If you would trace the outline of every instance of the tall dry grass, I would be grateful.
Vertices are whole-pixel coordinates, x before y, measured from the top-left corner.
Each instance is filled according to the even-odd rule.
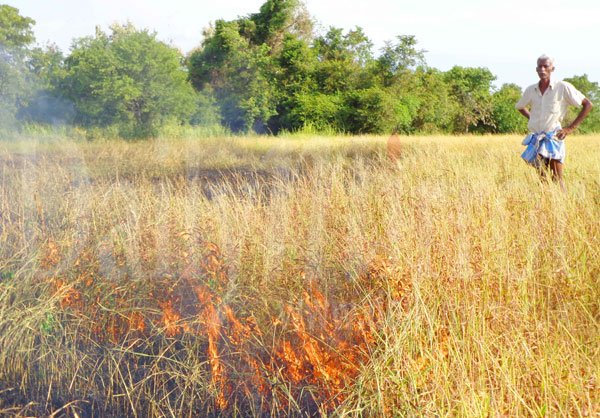
[[[553,184],[541,184],[536,173],[519,160],[520,138],[511,136],[403,137],[403,155],[393,164],[385,157],[386,138],[165,138],[139,143],[24,140],[0,143],[0,412],[6,415],[123,416],[279,416],[283,415],[374,416],[600,416],[600,182],[600,165],[592,136],[568,138],[565,193]]]

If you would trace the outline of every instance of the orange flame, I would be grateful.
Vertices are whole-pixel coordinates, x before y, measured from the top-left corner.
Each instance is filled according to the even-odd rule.
[[[91,253],[83,253],[76,266],[82,274],[76,283],[68,285],[64,279],[53,279],[61,307],[70,306],[74,314],[81,314],[81,319],[89,321],[92,334],[99,340],[109,339],[116,342],[127,336],[130,331],[147,334],[146,320],[161,325],[166,336],[172,338],[187,334],[198,336],[207,342],[205,354],[216,408],[225,410],[238,401],[237,396],[253,397],[258,393],[264,408],[270,408],[269,401],[276,397],[281,407],[288,405],[290,393],[271,383],[280,380],[290,384],[291,395],[298,399],[308,399],[323,406],[324,410],[330,410],[345,399],[344,393],[358,375],[362,363],[367,359],[369,351],[377,342],[374,331],[381,318],[377,300],[369,302],[377,307],[368,310],[344,305],[334,310],[335,300],[321,291],[313,284],[296,304],[286,304],[278,318],[274,318],[269,327],[274,332],[265,338],[253,314],[240,315],[235,306],[224,303],[219,295],[223,293],[229,279],[219,248],[214,244],[201,241],[202,257],[193,257],[187,252],[181,252],[183,271],[178,280],[149,281],[144,293],[153,297],[160,308],[160,313],[142,315],[139,307],[129,305],[123,286],[111,285],[111,302],[116,310],[99,309],[100,301],[106,299],[106,293],[94,293],[90,285],[99,286],[102,282],[96,276],[85,272],[85,265],[95,264]],[[365,282],[376,285],[385,279],[389,282],[393,297],[402,300],[409,289],[403,276],[393,270],[385,259],[377,258],[366,272]],[[59,252],[53,245],[48,246],[47,265]],[[304,388],[308,385],[317,389],[308,394]],[[118,314],[125,309],[131,314]],[[84,313],[84,307],[93,313]],[[156,295],[164,295],[158,301]],[[239,382],[241,374],[246,378]]]

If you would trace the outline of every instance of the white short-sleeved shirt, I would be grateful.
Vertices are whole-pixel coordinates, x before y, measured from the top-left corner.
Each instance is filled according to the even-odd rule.
[[[565,81],[551,81],[549,86],[542,96],[538,83],[537,83],[526,88],[520,100],[515,106],[518,109],[523,109],[530,105],[530,117],[528,125],[528,129],[533,133],[550,132],[560,125],[569,105],[580,107],[586,97],[571,84]]]

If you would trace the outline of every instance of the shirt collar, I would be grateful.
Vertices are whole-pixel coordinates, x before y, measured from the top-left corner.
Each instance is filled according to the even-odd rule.
[[[556,81],[556,80],[551,79],[550,83],[549,84],[549,88],[552,90],[554,90],[554,88],[557,82]],[[540,92],[539,85],[539,81],[535,86],[536,91]]]

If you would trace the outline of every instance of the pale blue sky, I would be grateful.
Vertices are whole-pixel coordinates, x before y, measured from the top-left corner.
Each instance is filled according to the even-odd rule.
[[[536,81],[535,60],[543,52],[556,58],[556,79],[587,73],[590,80],[600,82],[600,56],[598,44],[600,37],[600,0],[565,1],[561,0],[513,0],[497,1],[473,0],[418,0],[404,1],[382,0],[306,0],[306,4],[309,12],[325,31],[330,25],[348,30],[360,25],[375,45],[376,55],[386,39],[390,40],[399,35],[415,35],[420,48],[426,50],[427,65],[446,71],[455,65],[489,68],[498,78],[496,85],[513,82],[523,87]],[[63,0],[5,0],[2,4],[8,4],[19,9],[21,14],[36,19],[35,32],[38,43],[54,42],[67,53],[72,39],[92,35],[97,24],[106,30],[111,23],[131,21],[137,28],[148,28],[156,31],[160,39],[171,43],[187,53],[202,41],[202,29],[218,18],[229,20],[258,11],[264,0]]]

